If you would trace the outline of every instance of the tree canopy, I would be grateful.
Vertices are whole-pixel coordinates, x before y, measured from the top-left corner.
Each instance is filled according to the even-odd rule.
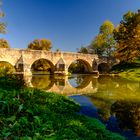
[[[117,42],[117,49],[115,54],[117,58],[121,60],[123,62],[131,62],[136,59],[139,58],[140,58],[140,10],[139,9],[136,13],[129,11],[124,15],[122,20],[121,21],[119,25],[114,31],[114,35],[115,39]]]
[[[28,45],[28,49],[37,50],[45,50],[49,51],[52,47],[52,44],[50,40],[46,39],[36,39]]]
[[[10,47],[8,43],[5,39],[0,39],[0,48],[10,48]]]
[[[82,46],[79,50],[78,48],[78,53],[81,53],[88,54],[88,49],[89,48],[85,47]]]
[[[93,50],[92,52],[102,56],[103,55],[107,56],[111,56],[113,51],[114,51],[116,43],[115,45],[115,41],[113,35],[114,26],[112,22],[108,20],[106,21],[101,25],[99,30],[99,34],[95,37],[90,46],[90,49]]]
[[[108,20],[104,22],[100,27],[98,35],[95,37],[89,46],[84,47],[82,46],[79,50],[78,48],[78,52],[83,53],[97,54],[101,56],[112,56],[113,52],[115,51],[115,47],[116,45],[115,40],[113,35],[114,27],[113,23],[110,21]]]

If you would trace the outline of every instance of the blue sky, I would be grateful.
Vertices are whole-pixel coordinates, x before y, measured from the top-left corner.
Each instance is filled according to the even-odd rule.
[[[35,39],[42,38],[46,38],[51,40],[53,45],[53,50],[59,49],[63,51],[76,51],[76,48],[80,48],[82,45],[87,46],[91,41],[98,33],[100,25],[106,20],[111,20],[116,26],[122,18],[123,14],[130,10],[136,12],[140,7],[140,0],[3,0],[3,5],[2,10],[5,12],[6,16],[3,20],[7,23],[7,34],[5,35],[0,34],[0,38],[7,39],[9,43],[12,48],[27,48],[28,44]]]

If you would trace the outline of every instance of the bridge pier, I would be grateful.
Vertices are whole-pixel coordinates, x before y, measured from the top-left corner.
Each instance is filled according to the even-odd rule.
[[[89,74],[92,74],[99,75],[99,71],[98,70],[94,70]]]
[[[68,75],[69,74],[68,70],[68,66],[63,62],[59,63],[57,63],[56,71],[54,71],[54,74],[63,75]]]
[[[61,75],[68,75],[68,72],[64,71],[55,71],[54,74]]]
[[[31,69],[29,64],[25,64],[24,62],[23,73],[25,76],[32,76],[32,74]]]

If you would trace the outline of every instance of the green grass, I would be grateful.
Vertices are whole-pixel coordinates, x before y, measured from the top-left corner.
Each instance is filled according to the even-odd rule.
[[[117,65],[115,65],[112,69],[111,73],[116,73],[122,77],[133,80],[138,81],[140,81],[140,60],[138,60],[132,63],[121,63]]]
[[[105,126],[100,122],[96,119],[90,118],[83,115],[76,114],[80,109],[80,105],[76,103],[71,99],[65,96],[60,95],[53,93],[49,93],[39,90],[31,88],[27,88],[23,87],[23,82],[18,79],[18,80],[14,77],[13,79],[4,77],[0,79],[0,135],[0,139],[13,140],[84,140],[121,140],[126,139],[119,135],[106,130]]]

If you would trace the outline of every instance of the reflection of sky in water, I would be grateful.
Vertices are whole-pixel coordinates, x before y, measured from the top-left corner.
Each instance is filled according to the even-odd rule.
[[[77,77],[73,78],[75,77],[71,78],[70,77],[69,82],[73,87],[77,87],[78,85],[76,82]]]

